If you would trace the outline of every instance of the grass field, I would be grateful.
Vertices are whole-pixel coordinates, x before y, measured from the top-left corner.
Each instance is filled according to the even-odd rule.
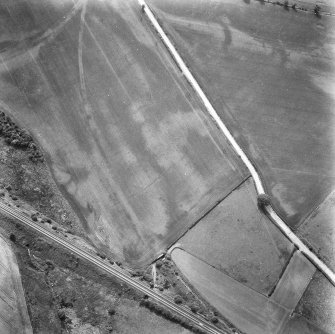
[[[295,251],[290,261],[271,295],[271,300],[279,304],[292,312],[293,312],[311,280],[316,270],[313,264],[299,251]]]
[[[166,1],[148,0],[179,51],[202,86],[221,117],[256,164],[274,201],[275,206],[293,229],[323,200],[335,186],[334,161],[334,115],[335,95],[334,84],[335,80],[334,61],[334,17],[326,17],[318,18],[311,13],[297,12],[269,4],[262,5],[259,1],[185,1],[170,0]]]
[[[283,330],[282,334],[330,334],[330,332],[328,333],[315,326],[314,324],[308,321],[303,317],[294,313]]]
[[[191,334],[191,332],[180,325],[167,319],[144,307],[140,303],[143,298],[143,294],[84,261],[79,261],[73,254],[41,237],[37,238],[35,233],[22,227],[9,218],[5,217],[1,220],[1,233],[8,238],[12,232],[16,237],[15,243],[7,239],[16,255],[20,270],[21,277],[26,299],[34,334],[59,334],[63,332],[74,334],[147,334],[151,333],[174,334]],[[24,334],[19,329],[8,334]],[[0,334],[6,334],[0,327]]]
[[[269,220],[257,208],[255,192],[253,182],[249,179],[234,191],[194,227],[183,236],[178,242],[184,250],[201,260],[249,287],[266,295],[273,289],[288,261],[293,250],[293,246]]]
[[[289,311],[272,301],[266,297],[243,285],[190,254],[180,249],[176,249],[172,251],[172,259],[192,286],[212,305],[225,317],[235,325],[239,329],[248,334],[274,334],[279,333],[285,324]]]
[[[314,275],[314,276],[301,299],[295,311],[297,314],[301,315],[310,323],[327,333],[331,334],[335,332],[335,290],[333,285],[318,271]]]
[[[335,237],[335,227],[334,223],[335,211],[335,192],[333,191],[317,209],[303,223],[298,229],[297,234],[301,239],[309,241],[307,242],[319,256],[331,267],[334,272],[335,268],[335,247],[334,243]]]
[[[17,0],[14,2],[10,0],[3,0],[0,5],[1,15],[1,26],[0,49],[1,52],[22,49],[26,46],[28,42],[32,42],[36,38],[40,38],[50,27],[54,27],[61,19],[71,11],[74,5],[74,1],[66,0],[53,0],[45,1],[33,0],[29,1],[23,0]]]
[[[126,1],[78,2],[61,20],[54,23],[47,29],[46,37],[26,38],[20,48],[7,49],[2,54],[0,66],[0,99],[11,111],[19,123],[31,129],[36,138],[46,152],[53,175],[59,186],[81,219],[91,240],[107,248],[115,256],[133,266],[142,266],[149,262],[191,225],[242,181],[247,174],[229,148],[219,132],[205,116],[196,100],[190,96],[188,88],[179,75],[174,64],[142,16],[137,1]],[[8,20],[16,8],[9,7],[9,12],[3,11],[2,15]],[[38,26],[42,16],[32,18],[32,27]],[[28,30],[24,24],[21,30]]]
[[[269,298],[242,284],[216,269],[197,257],[179,248],[175,248],[172,252],[172,259],[183,274],[187,281],[225,317],[243,332],[250,334],[271,334],[310,334],[333,333],[334,325],[333,312],[335,304],[334,294],[329,283],[299,251],[295,251],[279,282]]]
[[[5,334],[19,333],[28,334],[32,334],[32,331],[29,318],[21,282],[21,278],[14,252],[11,249],[8,243],[7,243],[0,234],[0,333]]]

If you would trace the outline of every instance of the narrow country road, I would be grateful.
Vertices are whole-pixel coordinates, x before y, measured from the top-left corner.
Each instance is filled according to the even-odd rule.
[[[219,116],[207,97],[170,40],[158,22],[149,6],[148,6],[144,0],[138,0],[139,5],[141,6],[142,12],[146,15],[168,50],[188,82],[192,87],[203,103],[210,115],[217,124],[236,153],[241,159],[248,169],[253,179],[256,189],[258,195],[266,193],[259,174],[256,169]],[[331,284],[335,286],[335,273],[305,245],[292,231],[278,215],[270,205],[265,207],[265,209],[267,214],[271,220],[294,245],[320,270],[331,283]]]

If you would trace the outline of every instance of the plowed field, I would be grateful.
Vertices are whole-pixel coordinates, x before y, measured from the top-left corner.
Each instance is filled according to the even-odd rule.
[[[150,4],[179,51],[223,120],[232,131],[250,158],[255,162],[269,192],[273,197],[275,206],[292,228],[296,227],[315,207],[319,205],[335,186],[334,149],[335,63],[334,44],[335,18],[327,16],[317,17],[312,13],[298,12],[270,4],[263,4],[259,1],[203,1],[149,0]]]
[[[55,180],[81,219],[90,239],[109,250],[113,255],[133,266],[141,266],[149,262],[191,225],[240,183],[247,175],[218,131],[204,114],[199,104],[190,95],[174,64],[142,15],[137,1],[79,1],[75,3],[33,2],[22,0],[14,5],[2,4],[0,14],[4,23],[3,46],[0,61],[0,97],[2,106],[12,114],[18,122],[31,130],[45,151]],[[20,22],[20,16],[26,19]]]

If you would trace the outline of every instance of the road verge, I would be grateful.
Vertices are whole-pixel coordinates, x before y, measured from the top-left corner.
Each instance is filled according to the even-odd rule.
[[[153,12],[144,0],[138,0],[138,2],[141,7],[142,13],[146,15],[152,25],[188,82],[192,87],[203,103],[206,109],[219,128],[223,133],[228,141],[232,146],[235,152],[241,159],[248,169],[253,179],[258,196],[266,193],[259,174],[254,166],[219,116],[204,92],[188,68],[185,63],[157,20]],[[331,283],[331,284],[335,286],[335,275],[333,271],[307,247],[292,231],[278,215],[270,205],[265,205],[264,210],[271,220],[292,243],[320,270]]]

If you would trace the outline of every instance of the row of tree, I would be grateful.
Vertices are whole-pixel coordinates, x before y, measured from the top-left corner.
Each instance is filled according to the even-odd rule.
[[[43,160],[43,157],[40,151],[39,151],[30,134],[25,130],[20,129],[11,118],[2,111],[0,111],[0,136],[4,137],[7,144],[14,147],[30,151],[29,158],[34,162]]]
[[[161,316],[173,322],[177,323],[195,333],[200,334],[205,334],[206,332],[192,324],[186,319],[172,312],[166,308],[150,300],[146,296],[141,300],[140,305],[147,308],[156,314]]]

